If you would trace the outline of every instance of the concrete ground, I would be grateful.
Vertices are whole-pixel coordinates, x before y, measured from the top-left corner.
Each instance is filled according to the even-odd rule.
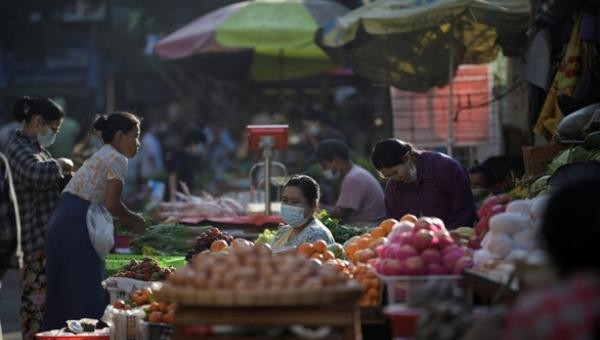
[[[5,274],[1,281],[0,296],[0,317],[1,329],[0,340],[21,340],[19,313],[20,303],[20,292],[18,271],[15,269],[10,269]]]

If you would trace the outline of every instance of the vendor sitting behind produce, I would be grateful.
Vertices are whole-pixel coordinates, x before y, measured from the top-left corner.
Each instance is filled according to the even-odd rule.
[[[334,239],[329,229],[322,224],[315,216],[318,206],[320,194],[320,189],[318,183],[311,177],[304,175],[293,175],[284,186],[281,197],[281,215],[286,224],[281,226],[277,232],[273,240],[272,245],[273,250],[283,250],[287,248],[293,248],[305,243],[312,243],[318,240],[324,240],[329,244],[334,243]]]
[[[462,226],[472,226],[477,217],[468,172],[459,162],[445,155],[435,152],[417,150],[410,144],[393,138],[381,141],[375,146],[371,156],[372,163],[379,172],[381,177],[389,180],[385,189],[385,204],[387,217],[399,219],[406,214],[412,214],[418,216],[434,216],[443,220],[448,229],[455,229]]]
[[[324,171],[323,173],[326,178],[332,180],[341,180],[341,185],[339,195],[334,208],[329,214],[331,217],[341,219],[344,223],[352,225],[366,225],[379,223],[385,216],[384,192],[379,182],[365,169],[351,162],[347,145],[343,141],[336,139],[328,139],[323,141],[319,144],[316,152],[316,156]]]

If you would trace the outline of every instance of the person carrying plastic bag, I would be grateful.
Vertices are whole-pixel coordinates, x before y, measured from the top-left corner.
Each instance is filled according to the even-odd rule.
[[[127,171],[128,159],[134,157],[139,148],[140,120],[133,114],[126,112],[116,112],[105,116],[98,117],[93,124],[93,129],[100,133],[104,143],[103,147],[90,157],[76,173],[63,192],[47,227],[47,283],[46,306],[42,327],[43,331],[62,327],[67,320],[85,318],[100,318],[109,300],[108,294],[101,286],[101,281],[106,278],[104,260],[113,243],[112,234],[112,217],[129,223],[137,233],[144,230],[144,220],[142,216],[131,211],[121,202],[121,196]]]

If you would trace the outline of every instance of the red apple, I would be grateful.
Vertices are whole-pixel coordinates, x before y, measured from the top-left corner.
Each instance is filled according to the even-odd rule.
[[[437,231],[447,231],[447,230],[443,221],[440,219],[436,217],[432,218],[431,219],[431,223],[436,229],[437,227]]]
[[[450,252],[443,256],[443,262],[444,266],[447,270],[452,271],[456,262],[465,255],[462,252],[457,250],[457,251]]]
[[[393,226],[391,233],[391,235],[398,233],[399,234],[406,232],[410,232],[413,230],[414,226],[415,225],[411,222],[407,221],[400,221]]]
[[[454,251],[455,249],[459,249],[459,246],[455,245],[456,244],[452,244],[447,246],[442,249],[441,254],[443,256],[450,252]]]
[[[432,228],[433,222],[431,218],[427,217],[420,217],[415,224],[414,231],[422,230],[423,229],[433,231]]]
[[[414,233],[411,239],[411,243],[413,247],[419,251],[432,247],[434,243],[435,236],[433,232],[428,230],[421,229]]]
[[[427,270],[428,274],[431,275],[446,275],[448,272],[441,264],[437,263],[432,263],[428,265]]]
[[[444,249],[448,247],[449,246],[454,244],[454,240],[450,235],[449,233],[440,233],[440,236],[436,235],[435,244],[435,246],[439,249]]]
[[[401,275],[401,274],[403,270],[403,266],[402,262],[397,260],[391,259],[382,259],[384,260],[380,260],[380,265],[378,271],[381,274],[391,276]]]
[[[425,264],[429,265],[430,264],[434,263],[441,264],[442,260],[441,254],[440,253],[437,249],[433,248],[428,248],[423,251],[420,256]]]
[[[425,264],[421,258],[417,256],[416,256],[406,259],[405,264],[405,271],[407,275],[424,275],[426,272]]]
[[[464,269],[469,269],[473,267],[475,265],[470,257],[462,257],[455,263],[452,272],[454,274],[461,274],[466,270]]]

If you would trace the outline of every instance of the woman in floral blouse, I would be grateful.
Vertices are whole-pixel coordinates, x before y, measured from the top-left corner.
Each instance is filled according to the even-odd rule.
[[[48,225],[47,250],[47,285],[46,304],[42,329],[49,330],[63,327],[68,319],[93,318],[100,318],[109,301],[107,293],[101,286],[101,282],[106,276],[104,261],[96,252],[89,237],[86,218],[91,202],[104,206],[113,217],[128,223],[139,233],[144,230],[144,219],[138,214],[132,212],[121,202],[121,196],[127,171],[128,159],[134,157],[139,148],[140,120],[134,115],[127,112],[116,112],[106,116],[99,116],[93,124],[93,129],[101,133],[104,144],[101,149],[91,156],[75,174],[63,192]]]
[[[45,148],[52,144],[64,118],[63,108],[48,98],[38,98],[22,97],[14,104],[13,113],[15,120],[22,123],[22,128],[16,131],[8,144],[6,152],[13,174],[16,193],[20,208],[20,216],[22,227],[22,247],[24,254],[24,265],[21,271],[21,307],[20,314],[23,339],[33,339],[39,330],[42,317],[46,286],[45,273],[45,254],[44,250],[45,234],[45,227],[55,207],[61,183],[64,179],[63,174],[72,170],[72,161],[65,159],[55,159]]]
[[[303,243],[307,242],[311,243],[317,240],[323,240],[330,244],[335,242],[331,233],[315,216],[318,207],[318,203],[320,195],[320,189],[318,183],[311,177],[304,175],[293,175],[284,186],[281,199],[282,203],[281,210],[281,214],[286,224],[280,227],[275,236],[272,244],[273,250],[283,250],[296,247]]]

